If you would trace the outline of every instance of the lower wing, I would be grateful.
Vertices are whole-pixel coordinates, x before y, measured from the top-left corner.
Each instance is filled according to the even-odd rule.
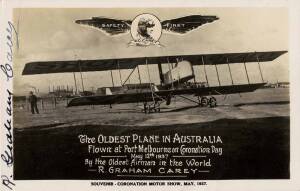
[[[166,99],[171,96],[182,95],[191,95],[202,96],[213,95],[228,94],[232,94],[248,92],[252,92],[261,87],[267,83],[256,83],[254,84],[232,85],[224,86],[204,87],[200,87],[170,90],[161,90],[155,92],[156,96],[154,99],[157,100],[161,99],[162,100]],[[128,93],[124,93],[112,95],[105,95],[87,96],[74,98],[68,103],[68,107],[74,106],[93,105],[105,105],[116,104],[129,103],[148,102],[153,101],[152,93],[150,91],[148,92]]]

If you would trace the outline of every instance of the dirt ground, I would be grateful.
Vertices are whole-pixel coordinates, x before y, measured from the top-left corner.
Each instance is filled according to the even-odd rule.
[[[14,128],[20,128],[46,126],[53,127],[75,126],[88,124],[89,125],[119,125],[126,126],[130,125],[139,126],[153,126],[177,124],[183,124],[207,122],[225,118],[232,119],[241,119],[267,117],[285,116],[289,116],[289,88],[274,88],[272,89],[260,89],[255,92],[223,96],[224,95],[216,96],[218,101],[218,107],[214,108],[198,107],[193,103],[182,98],[173,99],[170,106],[162,105],[161,113],[144,114],[142,111],[142,104],[127,104],[113,105],[112,110],[107,106],[92,106],[66,107],[66,100],[60,101],[55,108],[53,104],[49,102],[44,102],[44,109],[40,108],[40,114],[32,115],[24,103],[15,103],[14,112]]]

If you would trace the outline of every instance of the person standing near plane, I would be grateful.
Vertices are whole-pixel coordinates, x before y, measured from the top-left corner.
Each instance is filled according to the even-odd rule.
[[[31,113],[34,114],[35,114],[35,110],[38,115],[39,113],[39,111],[37,105],[37,96],[32,93],[34,92],[30,91],[29,93],[29,97],[28,99],[30,103],[31,107]]]

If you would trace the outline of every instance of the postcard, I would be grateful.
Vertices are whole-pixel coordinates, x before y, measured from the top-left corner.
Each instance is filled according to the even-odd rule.
[[[298,73],[299,41],[299,4],[294,1],[219,1],[207,2],[185,1],[165,2],[161,1],[95,2],[78,1],[68,2],[2,1],[1,32],[1,125],[1,168],[2,190],[174,190],[299,190],[300,186],[297,182],[299,175],[299,150],[297,146],[299,142],[299,121],[296,117],[299,110],[299,77]]]

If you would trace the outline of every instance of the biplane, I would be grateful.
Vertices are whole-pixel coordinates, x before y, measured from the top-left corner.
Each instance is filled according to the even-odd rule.
[[[174,97],[179,96],[202,107],[217,107],[217,101],[214,95],[221,95],[234,94],[254,91],[266,84],[261,69],[260,62],[266,62],[274,60],[288,51],[269,51],[267,52],[253,52],[233,53],[211,54],[183,55],[162,56],[150,57],[123,58],[91,60],[50,61],[40,62],[32,62],[25,65],[22,75],[29,75],[55,73],[73,73],[76,84],[75,73],[78,72],[103,71],[111,71],[111,76],[112,86],[99,88],[94,95],[82,95],[75,97],[68,103],[67,107],[90,105],[108,105],[128,103],[143,103],[143,110],[145,113],[160,112],[160,106],[163,102],[169,105]],[[139,65],[146,65],[148,77],[150,78],[149,65],[157,65],[159,73],[160,84],[155,84],[150,81],[142,84]],[[234,84],[230,65],[238,63],[244,65],[245,72],[247,76],[248,83],[244,84]],[[257,63],[259,70],[261,79],[261,83],[250,83],[246,63]],[[231,85],[221,85],[219,76],[218,65],[227,65],[231,81]],[[112,70],[132,70],[120,87],[115,85]],[[211,86],[208,82],[208,78],[205,66],[214,64],[218,80],[218,86]],[[198,64],[203,66],[206,82],[203,83],[195,81],[195,68]],[[128,80],[136,69],[137,70],[140,83],[130,84],[126,84]],[[168,71],[163,73],[162,66],[168,64]],[[194,97],[186,95],[193,95]]]

